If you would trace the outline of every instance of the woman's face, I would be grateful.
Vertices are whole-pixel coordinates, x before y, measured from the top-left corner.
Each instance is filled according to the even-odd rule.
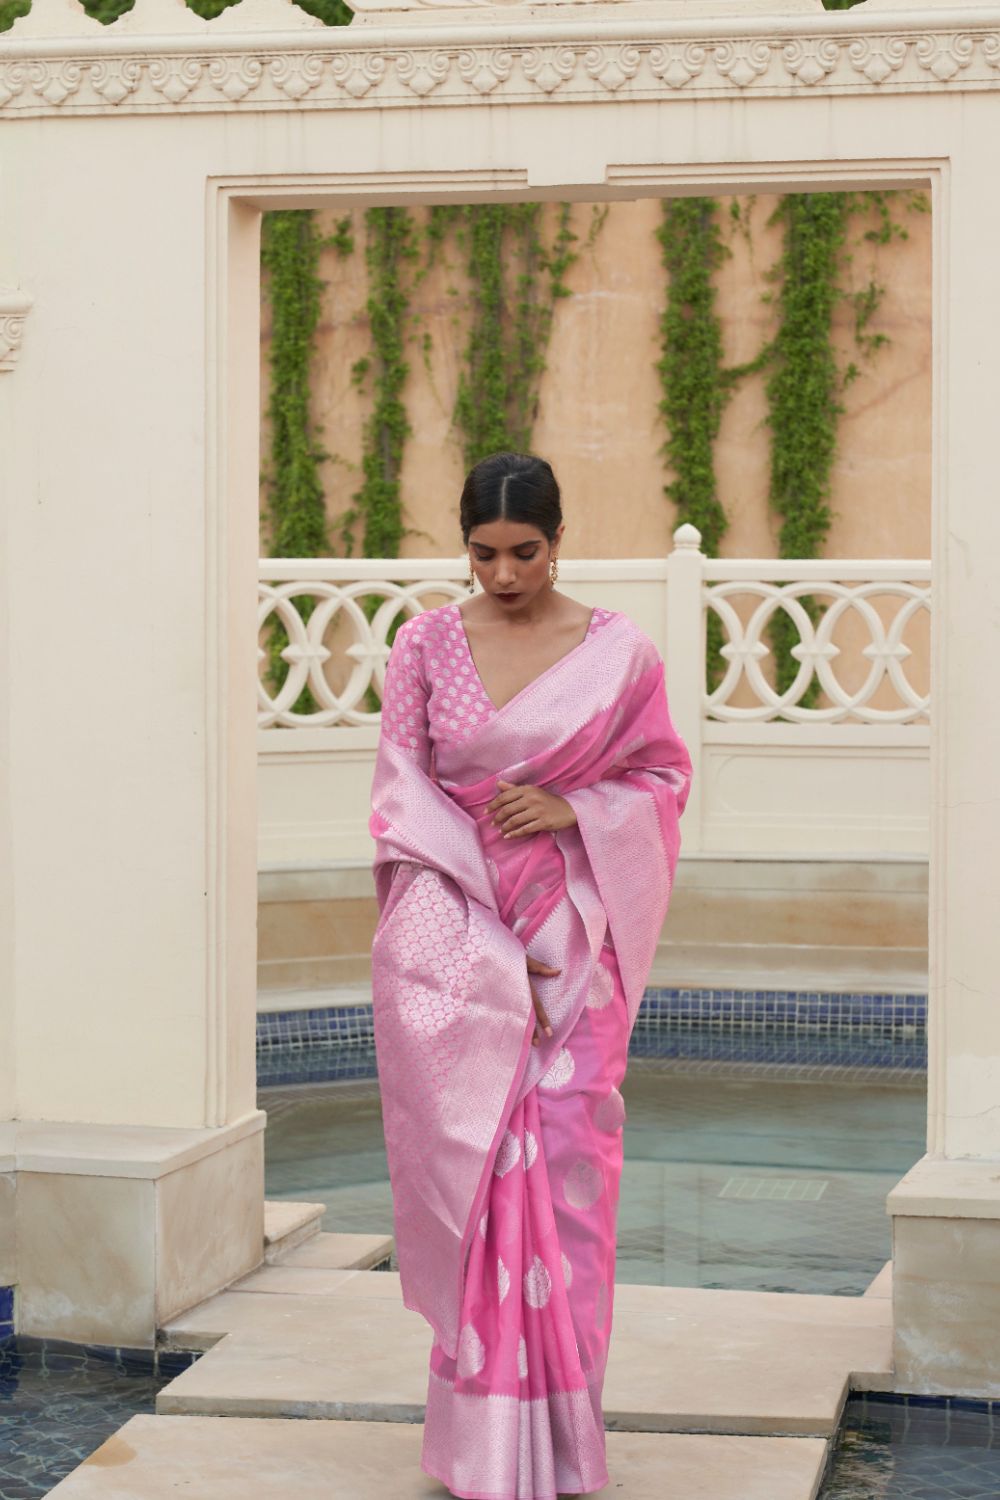
[[[563,527],[559,527],[551,546],[542,532],[530,524],[504,520],[498,520],[474,527],[470,532],[468,547],[471,568],[485,592],[490,594],[504,607],[525,606],[539,593],[549,588],[549,562],[557,553]]]

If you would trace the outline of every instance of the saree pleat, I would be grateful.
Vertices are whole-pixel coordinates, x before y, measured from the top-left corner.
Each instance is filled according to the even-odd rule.
[[[423,1313],[433,1330],[421,1466],[464,1500],[554,1500],[559,1493],[584,1494],[608,1483],[601,1399],[613,1316],[616,1231],[625,1107],[621,1092],[632,1025],[669,898],[691,762],[668,717],[659,654],[626,616],[605,610],[601,628],[499,711],[478,690],[455,606],[443,606],[401,626],[388,661],[371,819],[380,918],[372,953],[376,1040],[401,1280],[405,1304]],[[560,832],[504,840],[486,809],[500,778],[555,790],[574,806],[578,824]],[[525,951],[559,971],[531,978],[555,1030],[536,1047]],[[471,705],[467,718],[455,721],[456,684]]]

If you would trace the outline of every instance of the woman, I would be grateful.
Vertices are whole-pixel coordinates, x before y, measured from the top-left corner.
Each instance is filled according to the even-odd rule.
[[[608,1482],[601,1398],[611,1324],[624,1105],[620,1094],[629,1037],[665,916],[690,778],[690,759],[668,716],[661,659],[649,638],[622,611],[586,609],[553,588],[563,527],[558,486],[548,462],[531,456],[499,453],[475,465],[463,489],[459,520],[481,596],[425,611],[398,627],[386,667],[371,820],[380,915],[372,951],[376,1042],[403,1297],[434,1329],[421,1466],[464,1500],[545,1500],[597,1490]]]

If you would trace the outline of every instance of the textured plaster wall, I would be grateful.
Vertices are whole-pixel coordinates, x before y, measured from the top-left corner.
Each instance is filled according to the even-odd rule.
[[[668,550],[676,513],[662,493],[668,475],[660,449],[665,433],[658,415],[659,319],[666,291],[655,232],[661,216],[657,199],[611,203],[599,232],[588,242],[600,205],[575,204],[571,214],[580,257],[567,276],[573,295],[557,303],[532,447],[552,460],[564,491],[566,557],[656,556]],[[920,557],[930,552],[931,278],[929,213],[906,213],[899,207],[910,238],[877,248],[853,231],[851,281],[860,288],[872,276],[887,287],[875,327],[891,339],[846,390],[832,500],[834,517],[826,555]],[[461,253],[454,250],[413,290],[407,404],[413,427],[402,471],[407,555],[452,555],[462,550],[457,515],[464,468],[460,434],[450,422],[464,350],[468,313]],[[351,385],[351,365],[369,353],[363,216],[355,212],[356,251],[346,260],[330,248],[323,255],[320,272],[327,282],[314,371],[314,412],[325,447],[338,457],[324,467],[328,512],[333,520],[346,508],[360,481],[362,431],[371,398]],[[731,525],[722,547],[728,556],[769,556],[777,552],[777,519],[768,508],[769,429],[766,424],[765,377],[756,375],[740,384],[724,415],[717,450],[717,478]],[[722,199],[723,234],[731,253],[718,274],[719,298],[727,362],[744,362],[774,333],[774,309],[761,300],[770,287],[766,274],[780,253],[780,228],[766,226],[777,200],[770,193],[747,199]],[[835,339],[844,362],[859,356],[853,338],[853,311],[845,301],[836,312]],[[268,310],[265,296],[262,359],[266,401]],[[750,228],[746,234],[729,219],[734,200]],[[334,212],[318,214],[322,231],[333,229]],[[557,209],[551,204],[543,210],[550,224]]]

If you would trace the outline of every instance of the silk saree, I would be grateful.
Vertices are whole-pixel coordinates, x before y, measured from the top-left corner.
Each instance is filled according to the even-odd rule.
[[[668,906],[692,764],[667,711],[663,662],[651,640],[621,611],[594,609],[584,639],[498,709],[490,700],[476,668],[458,604],[447,604],[404,621],[397,631],[386,666],[370,821],[379,916],[372,951],[375,1038],[403,1301],[433,1329],[421,1466],[464,1500],[553,1500],[562,1493],[586,1494],[608,1483],[601,1399],[613,1310],[616,1222],[625,1109],[621,1093],[630,1036]],[[573,827],[505,839],[487,811],[499,779],[544,787],[570,801],[578,820]],[[530,977],[554,1030],[537,1045],[525,953],[560,971]]]

